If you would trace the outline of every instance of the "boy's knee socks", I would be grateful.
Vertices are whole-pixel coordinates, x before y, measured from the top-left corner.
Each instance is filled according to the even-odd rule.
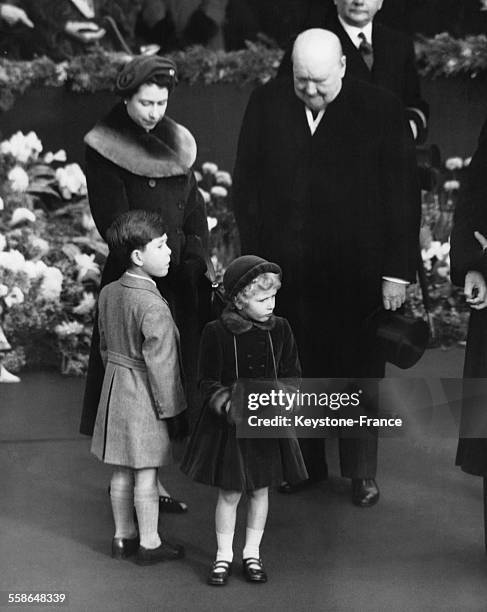
[[[133,515],[134,500],[132,483],[113,479],[110,488],[110,496],[112,509],[115,525],[115,537],[126,538],[134,538],[137,532],[134,522]]]
[[[136,486],[134,490],[134,502],[138,520],[140,540],[140,545],[150,549],[157,548],[161,542],[158,531],[159,500],[157,487],[153,486],[145,488],[138,487]]]

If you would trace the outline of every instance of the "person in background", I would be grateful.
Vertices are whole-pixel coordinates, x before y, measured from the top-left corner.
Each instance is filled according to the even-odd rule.
[[[147,42],[159,45],[163,52],[198,44],[213,49],[220,49],[224,48],[223,33],[223,28],[228,0],[143,0],[137,24],[137,34]]]
[[[91,51],[98,45],[110,50],[123,50],[117,33],[131,49],[134,44],[134,33],[136,17],[140,9],[140,0],[23,0],[23,5],[36,25],[35,32],[23,40],[23,54],[26,58],[35,56],[46,55],[58,61]]]
[[[485,122],[480,133],[477,149],[468,168],[454,217],[454,223],[451,236],[451,279],[454,284],[464,287],[465,297],[471,308],[468,330],[463,376],[467,379],[465,390],[469,391],[473,382],[468,379],[487,379],[487,176],[485,170],[487,166],[487,122]],[[485,411],[483,398],[485,391],[482,384],[479,388],[482,394],[477,397],[465,397],[463,403],[462,424],[471,434],[463,436],[461,430],[456,459],[456,464],[467,473],[487,478],[487,431],[484,424],[479,427],[478,436],[475,436],[474,424]]]

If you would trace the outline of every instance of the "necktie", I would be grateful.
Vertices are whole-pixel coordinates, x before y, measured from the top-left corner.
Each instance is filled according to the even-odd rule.
[[[360,51],[361,55],[369,70],[372,70],[373,62],[374,60],[373,55],[373,51],[372,44],[368,43],[364,33],[360,32],[358,35],[361,41],[358,50]]]

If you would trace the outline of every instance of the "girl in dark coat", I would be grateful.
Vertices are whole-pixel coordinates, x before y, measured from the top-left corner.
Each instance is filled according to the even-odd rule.
[[[273,315],[276,293],[280,286],[280,267],[254,255],[237,258],[228,268],[223,281],[226,293],[231,302],[218,320],[207,324],[202,334],[199,362],[199,383],[203,398],[202,412],[186,452],[181,469],[194,480],[220,488],[215,516],[218,551],[208,579],[210,585],[225,585],[230,574],[233,557],[232,546],[237,508],[242,492],[246,491],[249,499],[245,548],[243,552],[243,573],[250,582],[265,582],[267,578],[259,554],[259,548],[266,520],[268,507],[268,487],[282,482],[284,470],[288,479],[305,480],[307,475],[296,438],[276,439],[249,439],[237,438],[234,416],[241,412],[241,406],[232,405],[232,387],[238,378],[295,378],[300,376],[300,367],[295,341],[288,322],[284,319]]]
[[[185,385],[190,401],[196,378],[197,348],[199,341],[198,290],[206,269],[204,250],[207,244],[208,228],[204,203],[191,168],[196,158],[196,143],[190,132],[165,115],[169,95],[177,81],[177,69],[172,60],[157,56],[138,56],[124,66],[117,79],[117,90],[123,100],[86,135],[86,168],[89,203],[96,226],[103,238],[110,224],[124,212],[134,209],[152,210],[161,213],[167,226],[168,244],[172,252],[171,270],[166,278],[157,280],[157,287],[169,304],[180,332]],[[92,342],[80,431],[92,436],[104,372],[98,349],[98,330],[95,324]],[[102,276],[102,286],[119,278],[125,271],[113,254],[109,254]],[[185,506],[172,499],[160,485],[161,511],[185,511]]]

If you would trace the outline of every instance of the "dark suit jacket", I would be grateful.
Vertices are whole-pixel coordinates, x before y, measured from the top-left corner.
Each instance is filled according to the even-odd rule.
[[[295,96],[291,78],[280,78],[256,89],[251,96],[240,134],[234,180],[234,205],[244,253],[254,253],[278,262],[283,267],[284,281],[279,300],[280,312],[289,319],[299,341],[310,333],[323,341],[328,356],[343,352],[343,362],[350,363],[364,318],[381,303],[381,276],[409,278],[408,258],[409,242],[409,209],[405,195],[414,151],[403,117],[401,104],[393,95],[365,83],[349,79],[336,99],[329,105],[315,134],[311,137],[303,103]]]

